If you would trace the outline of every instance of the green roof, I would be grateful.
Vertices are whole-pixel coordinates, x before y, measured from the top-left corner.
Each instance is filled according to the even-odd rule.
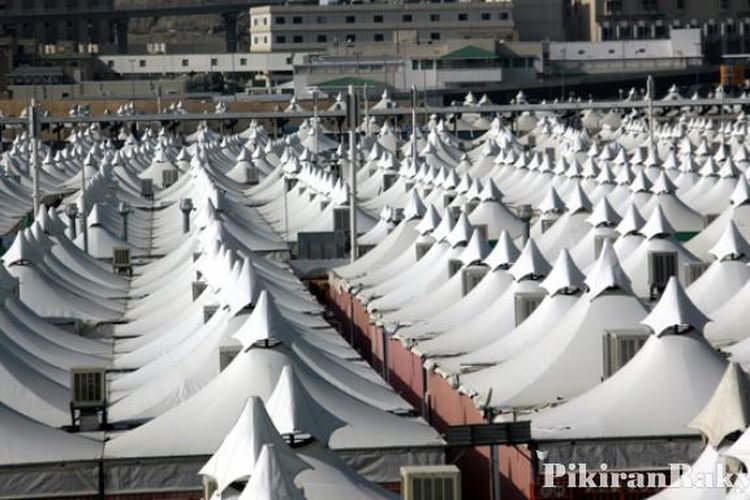
[[[473,45],[469,45],[443,55],[439,58],[443,60],[450,59],[494,59],[498,58],[498,55],[491,51],[477,47]]]
[[[318,83],[316,86],[320,88],[345,87],[350,85],[355,86],[362,86],[366,85],[374,87],[383,87],[387,86],[385,83],[369,79],[354,77],[344,77],[340,78]]]

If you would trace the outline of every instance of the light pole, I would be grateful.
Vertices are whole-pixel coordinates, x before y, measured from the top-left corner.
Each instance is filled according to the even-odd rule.
[[[191,198],[182,198],[179,203],[179,207],[183,215],[183,233],[188,233],[190,230],[190,213],[193,209],[193,204]]]
[[[123,230],[122,235],[123,241],[127,242],[128,238],[128,217],[131,211],[131,208],[128,202],[124,201],[119,204],[119,212],[122,217],[123,223]]]
[[[129,58],[129,60],[131,67],[131,100],[135,100],[136,89],[135,86],[135,58]]]
[[[69,219],[69,229],[70,233],[69,236],[71,240],[75,240],[76,236],[76,218],[78,214],[78,206],[74,203],[70,203],[66,205],[64,210]]]

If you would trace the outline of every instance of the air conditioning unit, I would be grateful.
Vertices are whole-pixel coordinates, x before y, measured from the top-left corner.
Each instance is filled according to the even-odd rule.
[[[223,371],[233,360],[240,352],[242,348],[239,346],[221,346],[219,352],[219,359],[220,371]]]
[[[154,192],[153,187],[153,183],[152,179],[141,179],[141,195],[146,199],[153,200]]]
[[[683,277],[682,281],[685,288],[689,287],[693,283],[699,279],[706,270],[710,267],[711,263],[705,262],[688,262],[683,267]]]
[[[557,220],[558,219],[542,219],[541,222],[541,227],[542,233],[544,233],[552,227]]]
[[[649,252],[648,257],[648,266],[650,290],[651,299],[654,300],[658,298],[665,288],[670,278],[677,275],[677,256],[676,252]]]
[[[474,289],[489,271],[489,267],[482,265],[472,265],[462,269],[462,296],[466,296],[472,289]]]
[[[70,372],[71,378],[71,399],[70,406],[72,425],[84,431],[100,430],[102,424],[106,424],[106,372],[104,368],[98,367],[89,367],[85,368],[72,368]]]
[[[209,322],[209,321],[219,308],[219,306],[217,305],[207,305],[203,307],[204,315],[204,324]]]
[[[632,359],[649,338],[649,334],[646,330],[632,329],[623,329],[621,330],[613,330],[605,332],[603,340],[603,379],[609,378]]]
[[[532,314],[542,301],[544,297],[543,295],[521,294],[517,294],[515,297],[515,323],[517,327],[519,325],[524,321]]]
[[[448,269],[449,277],[453,276],[460,271],[463,266],[463,262],[459,260],[455,259],[450,259],[448,263]]]
[[[429,242],[421,242],[415,244],[416,259],[419,260],[429,251],[433,243]]]
[[[350,227],[350,210],[348,206],[343,207],[335,207],[333,210],[333,231],[348,231]]]
[[[461,479],[459,469],[454,465],[435,465],[431,466],[401,466],[401,491],[403,500],[461,500]]]
[[[192,284],[192,300],[195,301],[203,292],[207,287],[207,283],[203,281],[193,281]]]
[[[394,173],[385,173],[387,174],[383,174],[383,182],[382,187],[383,185],[382,191],[386,191],[395,184],[398,179],[398,175]]]
[[[113,250],[113,269],[115,274],[128,274],[132,276],[132,268],[130,250],[129,248],[121,247],[115,247]]]
[[[169,169],[162,171],[162,187],[167,188],[176,183],[179,178],[179,171],[176,169]]]

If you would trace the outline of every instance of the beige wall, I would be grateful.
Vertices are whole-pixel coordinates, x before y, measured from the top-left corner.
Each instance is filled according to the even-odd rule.
[[[325,50],[331,46],[354,47],[369,45],[382,46],[415,43],[425,44],[440,43],[453,39],[488,38],[511,40],[515,39],[512,2],[475,2],[470,3],[404,4],[362,4],[329,6],[293,5],[251,8],[250,16],[251,52]],[[410,16],[411,21],[405,20],[405,16]],[[347,43],[347,39],[353,39],[352,43]],[[278,37],[285,37],[281,43]]]

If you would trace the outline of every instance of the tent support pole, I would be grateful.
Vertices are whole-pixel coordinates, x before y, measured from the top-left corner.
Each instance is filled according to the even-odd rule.
[[[33,214],[36,219],[40,208],[41,198],[40,193],[39,170],[39,157],[38,144],[40,132],[40,126],[38,113],[39,111],[34,98],[32,98],[28,112],[28,120],[29,118],[28,131],[31,142],[31,156],[32,180],[33,184],[32,199]]]
[[[350,258],[351,262],[355,261],[357,257],[357,176],[356,131],[358,123],[358,99],[353,86],[349,86],[349,98],[348,109],[350,118],[349,123],[349,153],[350,179],[350,198],[349,202],[350,208]]]

